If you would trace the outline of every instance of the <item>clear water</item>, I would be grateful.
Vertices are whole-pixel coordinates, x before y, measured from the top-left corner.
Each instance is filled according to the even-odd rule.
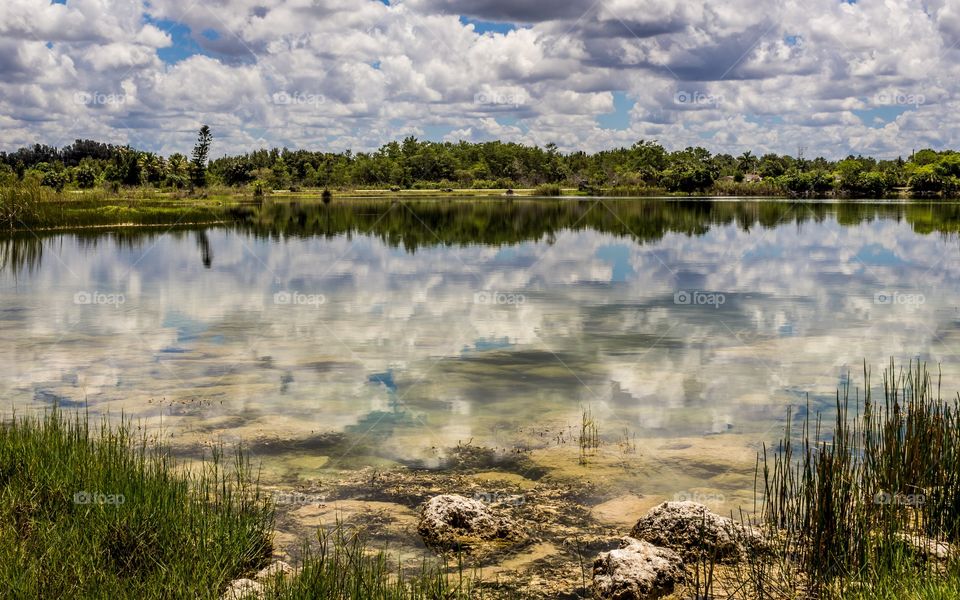
[[[605,478],[631,488],[661,493],[719,489],[732,497],[752,485],[753,457],[780,435],[788,405],[801,416],[808,397],[813,408],[828,410],[848,371],[859,380],[864,360],[878,371],[892,357],[944,364],[944,392],[960,389],[960,252],[954,219],[923,206],[862,205],[853,216],[840,205],[738,204],[755,217],[730,217],[731,203],[672,203],[659,201],[581,203],[575,216],[591,217],[503,242],[500,231],[478,230],[450,242],[451,222],[430,221],[417,205],[384,210],[399,211],[408,227],[419,227],[417,243],[404,243],[392,237],[385,218],[371,226],[339,223],[344,214],[364,216],[365,207],[341,208],[332,226],[329,219],[292,236],[276,221],[209,229],[117,235],[110,232],[46,234],[43,238],[6,240],[4,271],[0,272],[0,396],[7,412],[62,407],[86,407],[93,414],[127,415],[186,449],[221,439],[243,439],[273,467],[276,477],[305,478],[331,468],[401,465],[444,468],[450,447],[471,443],[503,453],[528,452],[546,472]],[[583,466],[574,457],[583,409],[592,411],[604,444],[594,466]],[[636,223],[659,223],[654,232],[633,233]],[[648,202],[643,214],[632,214],[636,202]],[[672,214],[684,212],[683,224],[671,225]],[[470,223],[469,213],[451,223]]]

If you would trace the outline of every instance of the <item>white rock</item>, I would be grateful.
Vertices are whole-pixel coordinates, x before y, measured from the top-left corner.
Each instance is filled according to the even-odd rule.
[[[264,590],[262,584],[247,578],[235,580],[231,582],[222,596],[220,600],[243,600],[260,599],[264,598]]]
[[[906,533],[898,533],[896,537],[909,546],[916,552],[925,558],[944,561],[948,560],[952,552],[951,544],[945,542],[941,542],[925,537],[920,537]]]
[[[277,561],[260,570],[255,576],[256,581],[257,580],[271,579],[278,574],[281,574],[285,577],[294,573],[294,569],[287,563],[283,561]]]
[[[630,533],[631,537],[677,551],[687,560],[695,559],[702,554],[708,561],[715,551],[718,560],[743,558],[749,548],[760,549],[765,547],[762,535],[756,530],[711,512],[702,504],[687,501],[683,502],[665,502],[655,507],[639,520]]]
[[[466,548],[478,542],[516,542],[525,538],[525,534],[515,521],[507,516],[495,514],[490,507],[477,500],[457,495],[440,495],[429,500],[422,509],[418,530],[427,546],[450,548]]]
[[[679,554],[671,550],[655,546],[647,542],[630,538],[624,538],[621,543],[621,548],[600,554],[594,563],[593,572],[594,588],[599,597],[618,600],[644,600],[660,598],[672,593],[676,585],[682,582],[685,574],[682,559]]]

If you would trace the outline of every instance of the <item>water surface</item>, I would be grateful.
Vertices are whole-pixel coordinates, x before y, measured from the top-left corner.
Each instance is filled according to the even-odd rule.
[[[757,450],[778,438],[788,407],[828,409],[847,372],[859,377],[864,360],[878,368],[891,357],[943,363],[945,390],[958,389],[960,274],[957,206],[920,204],[810,204],[783,202],[623,200],[473,201],[272,203],[237,211],[235,224],[204,228],[67,232],[0,239],[0,395],[18,412],[58,405],[132,417],[186,448],[218,440],[245,440],[278,478],[312,478],[329,469],[400,465],[449,469],[450,448],[470,444],[531,457],[520,474],[530,478],[562,474],[592,477],[645,494],[712,493],[745,498]],[[575,447],[584,408],[594,414],[605,446],[590,465],[580,465]]]

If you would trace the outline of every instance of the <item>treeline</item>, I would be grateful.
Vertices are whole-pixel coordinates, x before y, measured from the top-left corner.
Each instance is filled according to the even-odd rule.
[[[190,158],[178,153],[166,157],[149,152],[82,139],[62,148],[40,145],[0,154],[0,184],[30,178],[59,191],[71,185],[81,189],[99,186],[150,186],[169,189],[195,188],[211,184],[230,186],[254,186],[262,189],[331,188],[435,189],[456,188],[500,189],[537,187],[558,194],[561,186],[597,193],[624,191],[761,195],[766,194],[805,197],[882,197],[898,192],[934,197],[960,194],[960,152],[921,150],[907,159],[883,160],[854,155],[838,161],[773,154],[713,154],[701,146],[670,152],[657,142],[641,140],[632,146],[593,153],[579,152],[561,153],[553,143],[543,147],[501,142],[431,142],[409,137],[400,142],[391,142],[372,152],[327,152],[273,148],[206,161],[211,138],[208,129]]]
[[[873,203],[850,201],[810,204],[806,210],[797,210],[790,202],[750,201],[729,202],[686,198],[652,199],[642,202],[610,198],[600,210],[594,203],[568,199],[544,202],[519,198],[509,202],[439,202],[415,198],[402,200],[406,209],[398,209],[392,199],[357,199],[327,205],[315,202],[207,203],[190,209],[160,210],[119,199],[102,212],[73,206],[84,201],[71,202],[39,220],[26,220],[24,229],[0,238],[0,273],[38,269],[47,239],[65,232],[48,228],[49,224],[76,226],[69,234],[84,244],[94,245],[109,240],[124,248],[139,248],[162,235],[194,237],[201,264],[209,267],[215,260],[207,232],[225,228],[264,239],[358,236],[374,236],[389,246],[411,252],[439,246],[510,245],[555,239],[563,231],[593,231],[643,243],[656,242],[672,232],[699,237],[719,226],[735,226],[743,230],[796,226],[833,219],[839,224],[853,227],[876,220],[905,221],[916,233],[945,235],[960,232],[960,204],[939,202]],[[104,226],[119,223],[145,225],[112,229]]]

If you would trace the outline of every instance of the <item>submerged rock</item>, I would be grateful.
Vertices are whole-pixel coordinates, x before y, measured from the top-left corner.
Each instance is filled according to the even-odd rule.
[[[686,559],[694,559],[702,554],[708,559],[715,554],[718,560],[737,560],[743,558],[749,549],[759,549],[765,547],[764,539],[759,532],[734,521],[711,512],[702,504],[685,501],[681,502],[665,502],[653,508],[637,522],[630,533],[632,537],[677,551]]]
[[[672,593],[676,585],[683,581],[685,573],[681,556],[672,550],[656,546],[648,542],[627,537],[623,539],[620,548],[607,552],[601,553],[594,563],[593,572],[594,589],[599,597],[617,600],[643,600],[660,598]]]
[[[951,544],[922,536],[913,535],[906,533],[899,533],[895,536],[918,555],[927,560],[947,561],[953,553]]]
[[[261,584],[253,580],[245,578],[232,581],[228,586],[220,600],[258,600],[264,597],[264,589]]]
[[[495,514],[490,507],[477,500],[457,495],[440,495],[429,500],[423,507],[418,527],[418,531],[428,546],[447,549],[468,548],[479,543],[513,543],[521,541],[527,536],[513,519],[503,515]]]
[[[294,573],[294,569],[287,563],[283,561],[276,561],[256,573],[255,578],[258,581],[267,579],[271,579],[279,575],[286,577],[291,575]]]

